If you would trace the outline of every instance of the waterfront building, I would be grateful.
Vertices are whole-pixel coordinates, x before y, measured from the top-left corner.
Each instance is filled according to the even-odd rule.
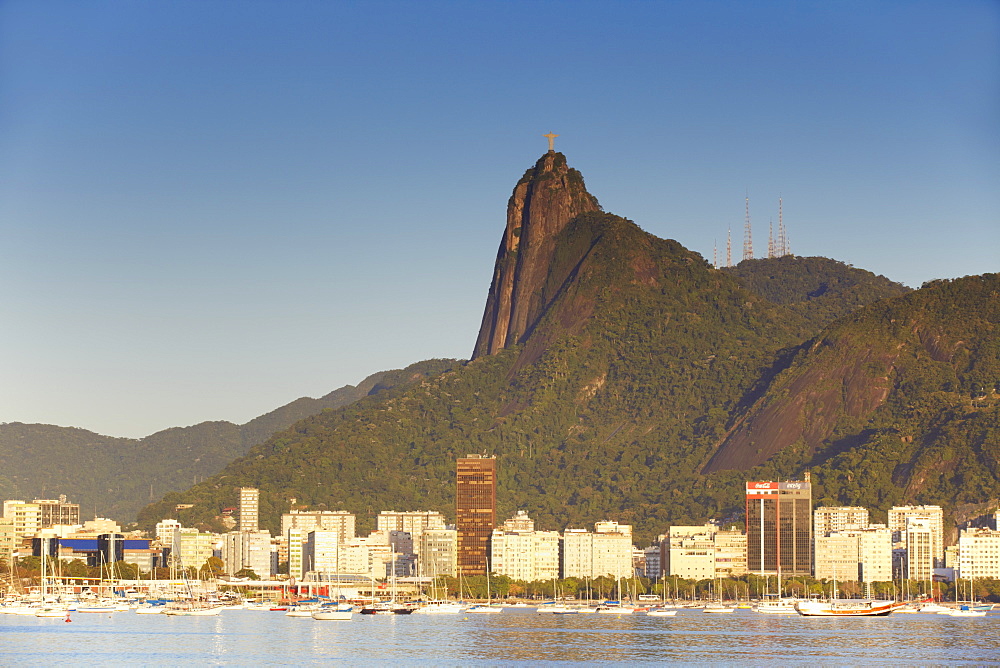
[[[746,482],[746,529],[748,549],[747,565],[749,572],[760,574],[811,575],[812,533],[811,486],[807,473],[805,481],[775,482]]]
[[[23,500],[6,500],[3,504],[3,518],[11,521],[14,527],[15,534],[20,537],[33,537],[41,529],[41,509],[37,504],[28,503]]]
[[[235,531],[223,535],[222,556],[226,574],[232,575],[244,569],[250,569],[259,577],[263,579],[270,578],[272,561],[271,554],[271,541],[270,532],[265,531]]]
[[[239,518],[238,531],[243,532],[255,532],[259,530],[259,489],[255,488],[244,487],[239,490]]]
[[[936,528],[931,522],[911,517],[907,519],[904,532],[905,559],[906,579],[925,581],[931,580],[935,566]],[[941,561],[943,564],[943,549]]]
[[[341,540],[340,532],[333,530],[313,530],[306,533],[306,542],[303,553],[300,578],[307,572],[330,574],[350,573],[369,574],[367,550],[361,551],[362,545],[358,544],[358,549],[352,550],[346,547],[347,541]],[[302,529],[289,529],[289,554],[291,555],[292,539],[301,536]],[[291,568],[291,556],[289,562]]]
[[[445,529],[426,529],[420,534],[419,547],[418,574],[423,577],[448,576],[455,577],[457,573],[458,533],[456,529],[443,528]]]
[[[492,532],[490,544],[490,566],[492,572],[508,576],[515,580],[531,581],[546,580],[557,578],[559,574],[559,533],[554,531],[535,531],[533,522],[524,511],[518,511],[517,515]]]
[[[563,552],[562,565],[563,577],[594,578],[604,576],[619,578],[631,577],[633,573],[632,556],[631,525],[620,525],[615,522],[597,522],[593,533],[580,529],[566,529],[563,533]]]
[[[863,529],[853,531],[858,535],[859,547],[859,562],[860,582],[885,582],[893,580],[892,556],[893,550],[891,532],[885,525],[870,525]]]
[[[983,578],[1000,579],[1000,531],[983,528],[963,530],[960,535],[958,545],[959,575],[963,578]]]
[[[747,573],[747,536],[743,531],[727,530],[720,530],[714,535],[715,551],[715,577],[739,576]]]
[[[893,532],[893,539],[897,547],[905,547],[907,526],[910,521],[918,521],[925,526],[929,527],[931,534],[931,550],[933,562],[931,568],[944,565],[944,532],[943,511],[940,506],[926,505],[919,506],[894,506],[888,512],[888,526]]]
[[[219,536],[209,532],[202,532],[195,528],[188,528],[177,526],[171,540],[167,545],[171,546],[171,554],[178,558],[174,566],[193,567],[199,570],[215,553],[216,546],[220,541]],[[267,575],[254,570],[261,576]]]
[[[828,532],[823,536],[815,537],[815,578],[820,579],[846,581],[875,582],[892,580],[892,547],[891,532],[884,527],[855,528]]]
[[[700,526],[669,526],[665,539],[661,544],[665,560],[664,568],[666,575],[698,580],[714,578],[715,574],[715,556],[716,552],[714,538],[718,526],[711,524]]]
[[[457,460],[456,479],[456,527],[458,534],[458,567],[461,574],[466,576],[487,574],[488,568],[488,543],[496,523],[496,458],[471,454]]]

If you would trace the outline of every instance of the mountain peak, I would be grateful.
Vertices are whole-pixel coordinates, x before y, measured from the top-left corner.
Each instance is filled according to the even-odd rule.
[[[601,210],[597,199],[587,191],[581,173],[568,166],[565,156],[561,152],[549,151],[527,170],[517,184],[508,202],[506,227],[500,245],[482,323],[473,358],[494,354],[505,347],[519,343],[538,321],[545,310],[540,296],[555,249],[555,237],[574,218],[582,213]]]

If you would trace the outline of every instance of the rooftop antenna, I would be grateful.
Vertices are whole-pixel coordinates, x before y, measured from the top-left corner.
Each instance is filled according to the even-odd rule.
[[[747,190],[746,198],[745,229],[743,249],[743,260],[753,259],[753,250],[751,224],[749,210],[749,203],[748,192]]]
[[[732,254],[731,231],[731,227],[727,231],[726,258],[726,267],[732,267]]]

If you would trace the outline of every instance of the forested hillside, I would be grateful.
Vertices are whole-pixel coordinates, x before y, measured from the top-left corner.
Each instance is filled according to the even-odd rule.
[[[910,289],[883,276],[824,257],[802,257],[787,255],[782,257],[744,260],[735,266],[723,270],[734,276],[743,287],[775,303],[783,305],[806,318],[817,330],[861,307],[880,299],[905,295]]]

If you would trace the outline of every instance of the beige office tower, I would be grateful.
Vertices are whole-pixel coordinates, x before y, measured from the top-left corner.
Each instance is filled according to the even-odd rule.
[[[255,532],[259,530],[259,489],[255,488],[241,488],[239,492],[239,521],[238,530],[242,532]]]
[[[932,567],[942,567],[944,563],[943,522],[943,509],[939,506],[922,505],[924,506],[895,506],[888,511],[888,527],[893,533],[893,539],[897,547],[906,547],[906,534],[908,522],[917,521],[929,528],[931,535],[931,556],[933,560]]]

